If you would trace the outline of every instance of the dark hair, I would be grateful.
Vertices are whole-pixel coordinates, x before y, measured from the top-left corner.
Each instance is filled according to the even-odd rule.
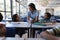
[[[31,3],[30,2],[29,7],[32,7],[35,11],[36,9],[35,4]]]
[[[0,14],[0,23],[3,19],[3,17],[1,13]]]
[[[47,14],[48,18],[49,19],[50,19],[52,15],[48,12],[44,13]]]
[[[14,14],[12,17],[12,21],[14,22],[18,21],[16,20],[17,14]]]

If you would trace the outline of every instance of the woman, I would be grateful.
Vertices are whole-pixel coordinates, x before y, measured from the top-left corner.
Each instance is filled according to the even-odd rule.
[[[36,8],[34,3],[31,3],[27,6],[29,6],[28,18],[28,21],[32,22],[30,23],[38,22],[39,13],[38,12]],[[32,32],[32,34],[34,30],[32,29],[33,30]],[[32,35],[34,35],[33,33]]]
[[[28,18],[29,21],[30,19],[31,23],[33,23],[38,21],[38,11],[36,9],[35,4],[31,3],[30,2],[29,7]]]

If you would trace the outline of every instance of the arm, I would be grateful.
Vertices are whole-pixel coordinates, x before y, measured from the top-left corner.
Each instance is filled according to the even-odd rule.
[[[28,15],[27,19],[30,20],[30,17]]]
[[[31,20],[31,23],[33,23],[38,21],[38,16],[33,20]],[[30,17],[28,15],[27,19],[30,21]]]
[[[46,39],[49,40],[59,40],[60,37],[57,37],[48,33],[49,32],[45,31],[40,34],[41,37]]]
[[[38,21],[38,15],[34,20],[30,21],[33,23]]]
[[[37,22],[39,17],[39,12],[37,10],[35,14],[35,19],[31,21],[33,22],[31,23]]]

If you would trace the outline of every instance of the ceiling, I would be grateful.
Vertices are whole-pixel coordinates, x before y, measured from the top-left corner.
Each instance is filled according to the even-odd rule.
[[[47,6],[53,7],[52,6],[56,7],[60,7],[60,0],[49,0],[49,4]]]
[[[60,7],[60,0],[34,0],[40,5],[50,7]],[[28,0],[24,0],[26,1]]]

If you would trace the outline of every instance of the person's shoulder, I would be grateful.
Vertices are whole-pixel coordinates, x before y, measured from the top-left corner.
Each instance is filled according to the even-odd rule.
[[[30,14],[32,12],[29,11],[26,13]]]
[[[34,11],[36,12],[34,13],[39,14],[39,11],[37,10]]]
[[[31,11],[28,11],[28,13],[31,13]]]

